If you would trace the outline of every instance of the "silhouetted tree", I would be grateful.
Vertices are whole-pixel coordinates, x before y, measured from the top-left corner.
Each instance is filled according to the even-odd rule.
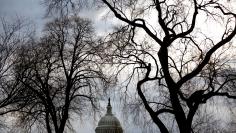
[[[140,0],[133,1],[125,0],[120,1],[112,0],[102,0],[105,4],[116,17],[127,25],[121,25],[110,37],[109,46],[112,54],[108,54],[109,59],[115,65],[121,64],[123,70],[125,66],[132,68],[132,72],[128,77],[128,83],[137,82],[136,86],[136,90],[145,108],[153,121],[159,128],[162,133],[166,133],[170,131],[169,126],[163,117],[174,118],[178,128],[181,133],[189,133],[193,131],[192,125],[194,117],[201,104],[204,104],[214,97],[225,97],[231,99],[236,99],[235,91],[229,91],[226,86],[228,84],[236,78],[227,78],[220,73],[226,68],[227,57],[221,61],[222,53],[227,55],[227,52],[222,52],[228,45],[232,46],[231,42],[236,33],[236,29],[235,24],[236,14],[231,11],[219,1],[209,0],[199,1],[195,0],[189,1],[185,0],[179,1],[175,0],[171,1],[165,0],[161,1],[157,0],[144,1]],[[203,27],[202,19],[206,19],[205,22],[209,22],[225,29],[214,32],[216,37],[209,36],[212,35],[207,30],[210,26]],[[156,84],[151,87],[151,83]]]
[[[28,45],[24,45],[18,53],[18,62],[15,67],[16,78],[20,83],[19,89],[23,90],[22,95],[28,96],[23,100],[28,104],[19,112],[22,124],[25,124],[26,128],[31,129],[35,123],[43,125],[49,133],[53,132],[60,133],[65,132],[66,124],[70,130],[74,128],[69,126],[71,118],[77,114],[82,114],[85,112],[91,113],[98,108],[97,99],[102,92],[101,88],[105,86],[108,81],[101,68],[100,56],[97,54],[100,50],[94,34],[92,25],[90,21],[79,17],[74,16],[69,18],[59,18],[47,24],[45,30],[44,35],[39,42],[33,41],[29,42]]]
[[[15,62],[15,60],[14,60],[17,49],[28,40],[29,40],[33,32],[27,28],[30,28],[30,24],[23,20],[18,18],[6,20],[4,17],[1,17],[0,34],[0,114],[1,116],[11,112],[13,112],[19,109],[20,108],[12,108],[12,106],[10,105],[17,103],[19,100],[19,91],[20,90],[16,89],[19,83],[15,81],[13,74],[14,74],[12,70]]]

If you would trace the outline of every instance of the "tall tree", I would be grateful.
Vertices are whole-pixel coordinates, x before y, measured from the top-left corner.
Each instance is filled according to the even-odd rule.
[[[21,87],[24,91],[22,95],[29,96],[25,100],[27,104],[20,112],[22,120],[32,126],[34,122],[41,123],[49,133],[53,132],[60,133],[64,133],[66,125],[69,126],[71,118],[76,114],[82,114],[86,112],[96,111],[97,107],[97,97],[101,94],[103,85],[108,81],[101,68],[100,62],[101,58],[97,53],[100,50],[95,40],[95,36],[93,32],[93,28],[90,21],[79,17],[73,16],[75,17],[56,19],[46,25],[44,37],[38,42],[31,42],[27,45],[22,47],[18,55],[18,62],[15,66],[16,79],[21,83]],[[29,120],[33,120],[30,123]]]
[[[129,84],[132,80],[137,82],[136,87],[137,92],[146,110],[155,124],[157,125],[162,133],[168,133],[170,130],[166,122],[162,117],[167,115],[174,118],[178,128],[181,133],[189,133],[194,130],[192,124],[200,105],[204,104],[214,97],[225,97],[229,99],[236,99],[235,89],[226,86],[236,79],[228,73],[222,74],[223,70],[227,68],[225,64],[227,57],[222,60],[222,53],[227,54],[227,52],[222,52],[226,46],[232,46],[232,41],[236,33],[236,14],[217,0],[205,0],[201,1],[193,0],[162,0],[164,1],[154,0],[147,1],[139,0],[132,1],[126,0],[119,1],[113,0],[102,0],[105,4],[116,17],[127,25],[123,26],[110,36],[109,47],[113,50],[110,58],[113,64],[131,65],[134,67],[128,67],[133,69],[129,77]],[[216,30],[215,35],[211,37],[211,33],[206,28],[210,30],[210,26],[203,27],[202,19],[206,19],[205,23],[217,24],[222,30]],[[156,85],[151,86],[152,82]]]

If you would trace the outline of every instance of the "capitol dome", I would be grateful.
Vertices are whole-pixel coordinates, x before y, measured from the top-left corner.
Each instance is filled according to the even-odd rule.
[[[119,121],[112,113],[112,108],[110,102],[110,97],[109,100],[107,107],[107,111],[105,115],[106,116],[104,116],[99,120],[97,128],[95,130],[96,133],[123,133],[123,131],[121,125]]]

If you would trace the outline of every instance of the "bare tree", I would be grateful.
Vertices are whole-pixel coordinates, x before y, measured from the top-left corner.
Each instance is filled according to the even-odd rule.
[[[12,19],[12,21],[8,20],[7,20],[3,17],[1,17],[0,36],[0,98],[0,114],[1,116],[6,114],[12,112],[16,111],[19,108],[12,108],[11,104],[14,104],[18,102],[19,90],[15,89],[18,84],[13,77],[14,77],[12,72],[14,61],[16,50],[31,37],[33,31],[29,30],[30,24],[23,20],[19,18]]]
[[[112,60],[114,65],[120,64],[122,70],[125,66],[132,68],[132,72],[128,77],[128,83],[136,82],[136,90],[146,110],[155,124],[157,125],[162,133],[170,132],[169,124],[163,118],[167,116],[174,119],[178,128],[181,133],[188,133],[193,132],[192,124],[197,111],[201,105],[206,103],[214,97],[225,97],[229,99],[236,99],[235,91],[229,90],[227,85],[236,78],[222,75],[223,68],[227,68],[226,62],[227,58],[221,62],[221,53],[227,54],[227,52],[222,52],[226,46],[232,46],[232,40],[235,36],[236,32],[236,28],[235,24],[236,14],[219,1],[215,0],[206,0],[200,1],[194,0],[190,1],[184,0],[179,1],[175,0],[171,1],[165,0],[161,1],[157,0],[144,1],[140,0],[131,1],[127,0],[118,1],[114,0],[102,0],[105,4],[116,17],[127,25],[123,26],[111,35],[109,43],[110,50],[113,50],[111,56],[108,60]],[[217,30],[217,38],[212,37],[208,31],[204,29],[199,17],[206,18],[206,22],[210,22],[224,28],[221,32]],[[154,83],[153,87],[150,83]],[[144,39],[139,39],[144,36]]]
[[[67,129],[74,129],[70,125],[70,120],[76,114],[91,113],[97,110],[98,106],[97,100],[102,91],[108,81],[101,68],[101,58],[98,53],[101,49],[96,41],[92,25],[90,21],[79,17],[73,16],[75,17],[56,19],[46,25],[44,37],[38,42],[31,42],[27,45],[22,47],[18,55],[18,62],[15,66],[16,79],[21,83],[22,90],[24,91],[22,95],[26,95],[25,103],[27,103],[23,109],[19,111],[22,117],[20,117],[22,122],[27,123],[27,128],[31,129],[35,123],[43,125],[49,133],[53,132],[60,133],[64,132],[67,125]]]

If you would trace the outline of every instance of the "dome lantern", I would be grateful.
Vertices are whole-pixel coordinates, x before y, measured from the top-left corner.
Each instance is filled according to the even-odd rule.
[[[105,115],[106,116],[104,116],[99,120],[97,128],[95,130],[96,133],[123,133],[123,131],[119,121],[112,113],[112,108],[110,102],[110,97],[108,100],[107,111]]]

